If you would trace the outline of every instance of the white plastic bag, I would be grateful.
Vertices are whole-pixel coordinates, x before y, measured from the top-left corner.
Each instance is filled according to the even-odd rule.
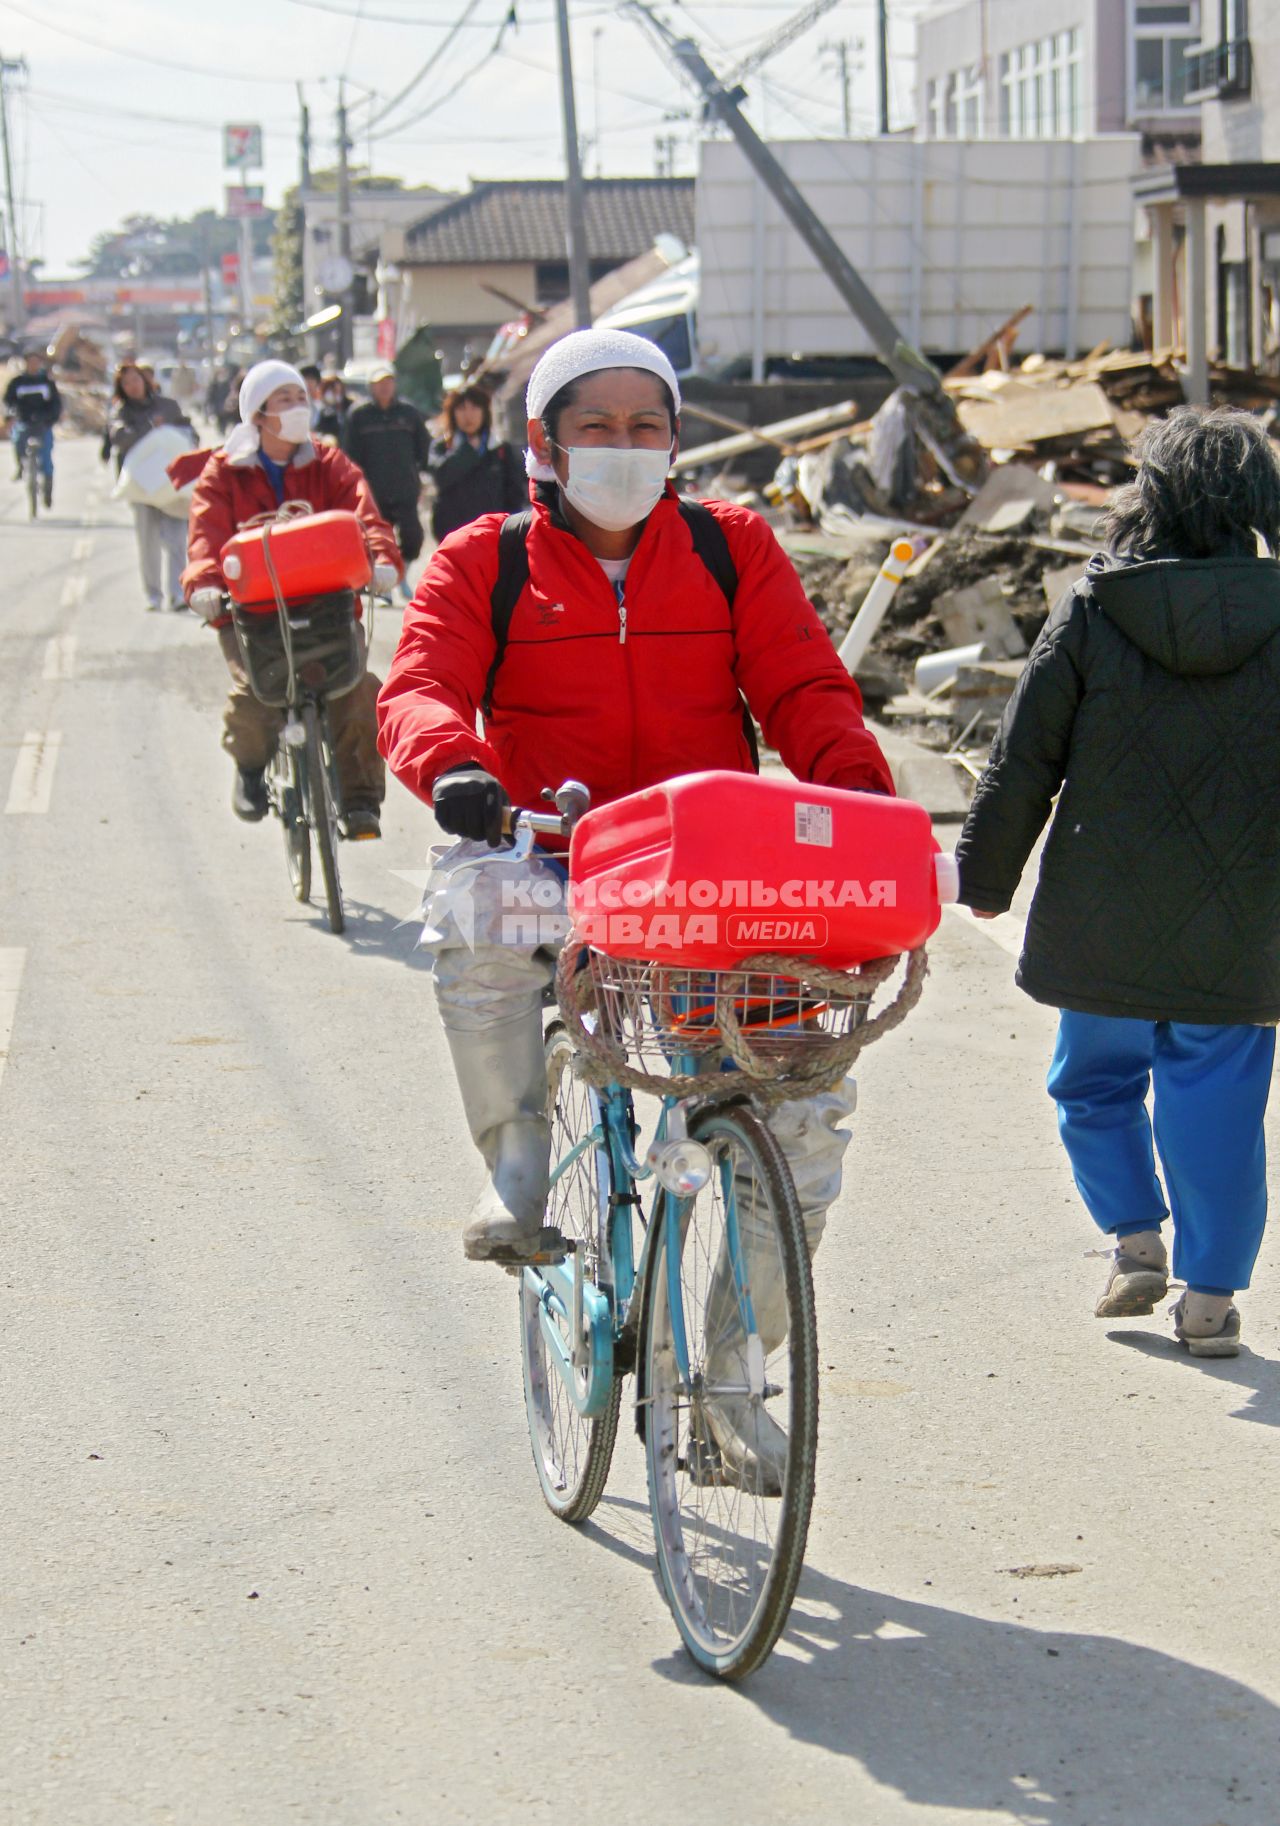
[[[155,427],[134,444],[124,457],[114,492],[115,496],[128,502],[149,505],[177,517],[186,517],[194,481],[181,491],[175,489],[166,472],[170,462],[193,448],[192,434],[181,426],[166,424]]]

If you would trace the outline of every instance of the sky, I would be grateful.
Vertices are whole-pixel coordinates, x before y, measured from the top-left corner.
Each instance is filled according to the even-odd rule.
[[[517,25],[496,44],[507,0],[113,0],[0,0],[0,55],[27,68],[9,75],[11,142],[25,252],[43,257],[47,275],[69,273],[96,233],[137,212],[165,217],[223,204],[221,153],[221,122],[262,122],[267,202],[275,204],[298,173],[299,92],[311,108],[313,165],[333,163],[339,76],[346,78],[355,160],[412,183],[464,190],[473,179],[556,176],[563,170],[553,0],[516,0]],[[692,97],[637,24],[601,0],[570,0],[578,118],[588,175],[648,175],[655,170],[655,139],[674,134],[677,173],[695,173],[697,121]],[[747,83],[756,129],[776,139],[837,135],[842,131],[840,89],[831,43],[849,44],[854,133],[875,131],[875,0],[842,0]],[[802,0],[692,0],[658,9],[674,28],[696,39],[718,73],[737,63],[801,8]],[[914,23],[923,0],[889,0],[891,126],[912,120]]]

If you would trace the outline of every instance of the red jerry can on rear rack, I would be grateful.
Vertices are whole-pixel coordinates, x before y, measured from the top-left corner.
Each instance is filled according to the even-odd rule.
[[[220,559],[227,590],[235,603],[252,611],[275,612],[275,595],[268,566],[268,554],[285,602],[292,603],[365,588],[371,580],[372,566],[364,534],[356,514],[342,509],[313,514],[291,515],[241,529],[221,548]]]
[[[682,776],[587,812],[573,831],[570,862],[570,905],[575,927],[590,945],[614,957],[644,959],[692,969],[736,969],[749,955],[770,953],[807,958],[837,969],[920,947],[939,925],[942,899],[955,899],[952,858],[941,856],[925,809],[912,801],[721,770]]]

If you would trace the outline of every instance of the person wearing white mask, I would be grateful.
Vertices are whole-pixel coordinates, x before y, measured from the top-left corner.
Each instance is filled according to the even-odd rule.
[[[423,570],[379,704],[379,743],[395,775],[433,809],[440,828],[461,840],[441,857],[427,887],[424,940],[467,1121],[489,1175],[463,1235],[467,1258],[516,1265],[548,1246],[544,1228],[550,1142],[540,1002],[553,971],[564,871],[553,844],[521,861],[497,847],[507,805],[538,806],[543,790],[575,777],[589,786],[594,807],[688,771],[755,767],[749,708],[798,778],[830,786],[892,793],[890,770],[862,718],[860,697],[772,531],[761,517],[737,505],[681,501],[667,479],[679,436],[679,382],[657,346],[623,331],[593,330],[570,334],[544,353],[527,386],[528,468],[534,501],[526,516],[487,515],[447,537]],[[782,1106],[773,1124],[791,1163],[812,1248],[839,1187],[848,1090]],[[715,1424],[722,1457],[767,1490],[779,1480],[786,1438],[768,1417],[725,1412]],[[760,1290],[767,1309],[785,1337],[785,1303]],[[545,918],[538,932],[510,911],[533,905]]]
[[[268,812],[265,771],[275,750],[283,713],[257,700],[249,686],[225,604],[220,552],[233,534],[249,522],[292,501],[305,501],[314,511],[345,510],[358,515],[373,558],[375,586],[388,592],[403,572],[393,529],[381,518],[367,483],[355,465],[337,448],[312,442],[310,399],[302,375],[287,363],[271,360],[258,363],[245,377],[239,392],[240,420],[220,451],[198,451],[170,465],[170,476],[178,487],[198,477],[191,504],[187,566],[181,579],[188,603],[216,630],[232,681],[224,715],[223,746],[236,764],[232,810],[245,821],[256,822]],[[380,681],[368,672],[356,688],[329,703],[345,836],[354,839],[378,838],[386,775],[376,745],[376,702]]]

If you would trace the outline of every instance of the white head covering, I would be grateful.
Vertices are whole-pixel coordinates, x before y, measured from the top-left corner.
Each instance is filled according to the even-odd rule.
[[[279,387],[293,385],[306,390],[303,378],[296,368],[281,360],[269,359],[258,363],[246,372],[239,391],[239,408],[241,423],[226,440],[225,452],[232,460],[255,454],[260,446],[259,432],[254,420],[257,413]]]
[[[526,414],[528,419],[540,419],[554,396],[569,383],[588,374],[609,369],[632,368],[650,372],[663,380],[671,393],[677,413],[681,407],[679,382],[669,358],[655,344],[633,332],[604,328],[575,331],[552,344],[540,358],[531,375],[526,392]],[[539,463],[532,450],[526,450],[526,472],[537,481],[556,480],[549,465]]]

